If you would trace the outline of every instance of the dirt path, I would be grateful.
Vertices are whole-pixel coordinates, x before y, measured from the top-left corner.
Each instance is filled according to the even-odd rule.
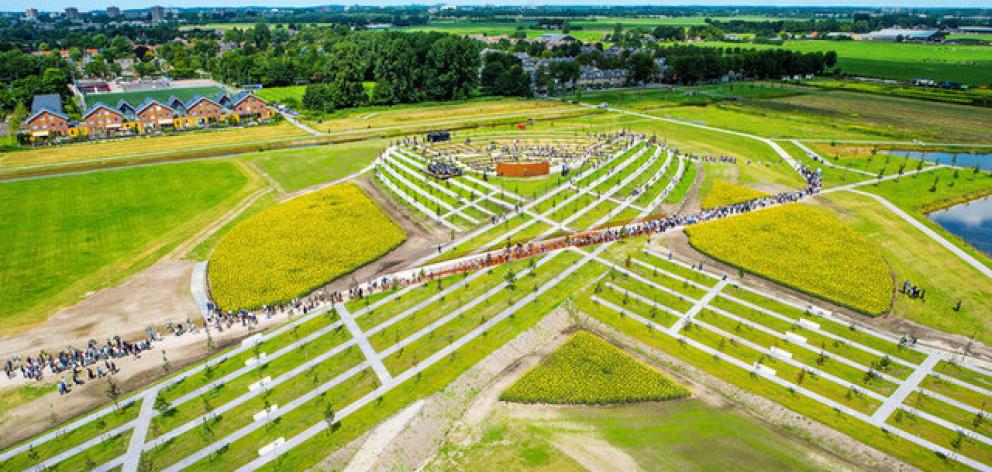
[[[5,413],[0,420],[0,450],[54,427],[51,420],[53,414],[62,421],[79,416],[112,403],[106,394],[108,385],[105,380],[88,381],[85,385],[75,387],[70,395],[58,396],[53,385],[61,376],[47,375],[43,384],[30,381],[34,385],[52,385],[50,393]],[[166,353],[170,366],[170,373],[178,372],[187,366],[204,359],[208,355],[205,331],[201,330],[178,337],[165,335],[163,340],[154,344],[152,349],[143,353],[139,358],[124,358],[115,361],[120,371],[114,378],[123,392],[122,397],[168,375],[163,369],[162,351]],[[250,334],[246,329],[238,327],[220,333],[212,332],[216,351],[238,343]],[[286,321],[285,315],[267,320],[261,318],[257,332]],[[0,376],[0,388],[14,383],[7,380],[5,376]],[[189,278],[185,277],[185,283],[188,291]]]
[[[101,342],[115,334],[127,338],[142,337],[147,325],[160,325],[169,320],[177,321],[200,318],[189,291],[193,262],[163,260],[128,279],[120,285],[99,290],[78,303],[57,313],[44,322],[26,332],[0,337],[0,358],[5,359],[13,354],[36,355],[40,349],[53,352],[67,345],[84,346],[90,338]]]

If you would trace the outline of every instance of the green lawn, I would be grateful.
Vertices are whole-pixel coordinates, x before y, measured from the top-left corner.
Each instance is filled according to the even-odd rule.
[[[839,463],[837,458],[824,459],[825,453],[811,450],[794,435],[757,420],[735,409],[718,407],[694,399],[603,408],[585,407],[549,410],[545,407],[528,407],[517,417],[510,410],[498,409],[478,427],[483,431],[478,442],[463,447],[450,442],[443,445],[439,454],[427,467],[427,471],[468,470],[534,470],[575,471],[586,470],[562,450],[585,450],[585,457],[594,457],[606,464],[618,457],[630,457],[640,469],[647,471],[702,471],[733,470],[762,472],[828,470]],[[580,444],[594,443],[601,447],[575,448]],[[814,453],[822,460],[808,460]],[[534,411],[529,419],[527,411]]]
[[[212,99],[215,94],[220,93],[227,94],[227,91],[221,87],[192,87],[188,88],[161,89],[155,90],[128,92],[115,92],[94,94],[86,95],[86,102],[89,107],[98,102],[102,102],[111,106],[116,106],[119,100],[124,100],[130,103],[134,106],[138,106],[148,97],[161,101],[168,100],[171,96],[175,96],[184,101],[196,95],[207,97]]]
[[[271,103],[281,103],[291,107],[298,107],[302,102],[302,98],[306,88],[306,85],[296,85],[294,86],[273,87],[260,89],[255,93],[258,97]]]
[[[389,144],[388,140],[370,140],[346,143],[254,153],[239,157],[254,165],[274,179],[285,191],[290,192],[315,185],[336,180],[359,171],[369,165]]]
[[[882,254],[899,284],[906,279],[926,290],[926,302],[896,294],[891,311],[896,316],[944,331],[965,336],[975,335],[979,342],[992,343],[992,321],[987,315],[992,312],[992,285],[980,283],[984,277],[944,248],[869,197],[845,192],[839,192],[816,198],[815,202],[831,210],[833,214],[860,233],[875,241],[882,249]],[[958,299],[962,300],[962,309],[957,312],[952,310]]]
[[[987,171],[976,173],[970,169],[953,170],[949,169],[940,169],[916,176],[908,176],[862,187],[863,190],[880,195],[908,213],[969,253],[987,266],[992,267],[992,259],[972,247],[937,224],[926,218],[925,213],[987,195],[992,194],[992,174]]]
[[[838,56],[837,68],[849,75],[876,77],[901,80],[908,80],[918,77],[961,82],[975,86],[992,84],[992,48],[984,46],[970,46],[888,42],[880,41],[844,41],[799,40],[787,41],[781,46],[772,45],[714,42],[700,43],[706,46],[734,47],[763,49],[782,48],[808,53],[817,52],[836,51]]]
[[[56,306],[72,303],[85,293],[113,283],[155,260],[174,245],[197,230],[242,197],[251,179],[236,166],[223,162],[191,162],[6,183],[0,184],[0,230],[4,249],[0,253],[0,317],[4,322],[4,330],[18,329],[44,320]]]

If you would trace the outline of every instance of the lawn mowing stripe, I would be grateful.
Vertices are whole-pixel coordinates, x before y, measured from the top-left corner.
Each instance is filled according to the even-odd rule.
[[[945,428],[951,431],[964,433],[968,437],[974,439],[987,445],[992,445],[992,438],[967,428],[962,427],[956,424],[921,410],[901,403],[897,408],[901,409]]]
[[[174,472],[182,470],[215,452],[223,447],[244,437],[288,412],[316,398],[321,394],[342,383],[354,377],[364,370],[368,368],[367,362],[363,362],[314,389],[299,397],[287,404],[279,407],[276,411],[247,425],[189,456],[183,458],[165,469],[165,472]]]
[[[551,280],[540,287],[538,291],[528,294],[515,303],[473,330],[421,362],[397,376],[391,384],[383,386],[354,403],[344,408],[336,417],[343,418],[357,410],[390,390],[401,383],[411,378],[463,346],[532,301],[536,297],[553,287],[591,260],[594,256],[610,245],[605,243],[578,263],[570,266]],[[287,450],[299,445],[327,428],[326,422],[320,421],[308,429],[288,440],[283,446],[272,453],[258,458],[238,469],[238,472],[248,472],[256,470]]]
[[[627,294],[631,297],[644,303],[653,306],[666,312],[678,318],[682,317],[684,314],[670,307],[655,302],[635,292],[616,285],[611,282],[608,282],[604,285],[618,292],[622,292]]]
[[[803,343],[786,338],[783,334],[747,323],[743,320],[725,316],[715,311],[707,310],[706,315],[700,314],[696,319],[727,333],[735,329],[726,325],[737,320],[744,329],[735,331],[736,335],[758,345],[763,346],[770,351],[772,347],[787,352],[791,355],[791,361],[802,363],[813,368],[813,363],[817,363],[817,350]],[[858,386],[859,390],[878,400],[885,400],[887,396],[896,391],[901,382],[895,379],[890,380],[883,378],[875,384],[861,385],[856,382],[864,382],[864,375],[873,369],[860,365],[841,357],[829,357],[825,360],[837,360],[841,363],[825,363],[814,368],[819,371],[838,378],[850,384]]]
[[[786,338],[784,332],[780,332],[738,316],[716,307],[708,306],[708,310],[718,315],[740,323],[762,332],[779,340],[787,340],[789,345],[795,345],[815,354],[819,354],[821,350],[815,346],[793,339]],[[904,380],[893,377],[872,367],[860,364],[843,356],[832,353],[829,358],[837,361],[861,372],[875,371],[884,379],[899,386]]]
[[[395,183],[380,172],[376,174],[381,182],[385,184],[391,191],[421,212],[425,215],[446,226],[456,231],[461,231],[461,229],[442,218],[432,210],[430,210],[406,193],[399,189]]]
[[[755,370],[753,366],[723,353],[693,339],[682,336],[676,337],[667,332],[665,328],[634,314],[624,314],[629,318],[665,335],[676,338],[681,342],[704,352],[709,355],[738,367],[759,377],[767,379],[781,386],[834,409],[839,412],[847,414],[869,425],[871,424],[868,416],[835,401],[795,384],[775,376],[768,376],[760,371]],[[932,451],[937,451],[970,467],[984,471],[992,471],[992,468],[966,457],[961,457],[950,450],[897,428],[887,427],[886,430],[890,433]],[[600,303],[600,304],[616,311],[621,311],[618,307]]]
[[[845,342],[857,348],[875,355],[882,356],[888,355],[893,361],[915,369],[916,365],[894,354],[886,353],[870,347],[851,339],[823,330],[821,325],[821,329],[816,331],[825,336]],[[743,306],[766,314],[787,322],[797,319],[786,316],[736,297],[727,293],[722,293],[720,296]],[[810,317],[812,321],[818,319],[815,315]],[[833,321],[831,318],[821,317],[829,321]]]

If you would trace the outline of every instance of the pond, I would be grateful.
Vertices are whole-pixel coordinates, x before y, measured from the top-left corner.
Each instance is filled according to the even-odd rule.
[[[938,211],[929,214],[929,218],[948,231],[958,236],[983,253],[992,256],[992,196],[986,197]]]
[[[887,150],[885,153],[896,156],[907,157],[918,159],[924,158],[927,161],[950,165],[955,155],[957,156],[956,165],[960,167],[965,167],[969,168],[974,167],[977,162],[982,170],[987,170],[992,169],[992,153],[978,153],[962,152],[958,153],[946,152],[927,152]]]

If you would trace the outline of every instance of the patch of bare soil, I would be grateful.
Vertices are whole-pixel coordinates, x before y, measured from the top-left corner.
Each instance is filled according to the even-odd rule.
[[[4,359],[16,354],[35,356],[41,349],[51,353],[69,345],[83,348],[91,338],[101,343],[115,334],[129,340],[144,336],[145,328],[150,325],[160,326],[168,321],[183,321],[188,317],[199,320],[199,314],[190,294],[190,281],[194,263],[188,261],[162,260],[117,286],[99,290],[73,306],[62,310],[44,322],[26,332],[0,337],[0,358]]]
[[[553,436],[552,444],[556,447],[591,472],[635,471],[642,470],[635,460],[625,452],[593,434],[585,433],[558,433]]]
[[[0,421],[0,448],[8,447],[54,427],[70,418],[75,418],[112,403],[107,394],[108,384],[105,378],[89,381],[83,386],[75,386],[70,394],[62,396],[58,395],[54,385],[62,376],[48,374],[42,384],[17,378],[12,381],[0,375],[0,388],[27,383],[34,385],[51,385],[51,392],[5,413]],[[178,337],[164,334],[164,339],[153,344],[153,349],[143,352],[139,358],[129,357],[115,360],[120,372],[113,377],[122,392],[121,398],[209,356],[205,331],[201,329]],[[252,333],[238,325],[221,333],[212,332],[216,352],[237,343]],[[286,317],[281,316],[270,319],[260,318],[256,333],[286,321]],[[163,351],[168,361],[168,372],[164,369]],[[189,281],[188,276],[185,281],[187,298]],[[143,327],[138,330],[143,334]]]
[[[557,310],[492,353],[456,379],[440,392],[426,398],[424,406],[420,412],[394,440],[384,449],[378,461],[370,470],[419,470],[437,453],[456,421],[461,419],[480,391],[506,371],[511,371],[520,375],[527,370],[527,363],[517,363],[519,359],[529,356],[553,339],[560,338],[559,345],[567,336],[568,328],[574,323],[564,311]],[[340,469],[340,465],[325,461],[319,466]],[[495,402],[496,397],[488,396],[491,400],[479,400]]]
[[[747,274],[744,280],[745,285],[762,290],[801,305],[815,304],[824,308],[846,321],[870,327],[875,330],[898,338],[905,334],[917,337],[920,344],[954,354],[966,353],[984,363],[992,362],[992,348],[963,336],[947,333],[927,327],[888,313],[879,317],[869,317],[791,288],[786,287],[755,275]],[[666,233],[664,238],[654,239],[653,248],[665,254],[672,253],[676,259],[691,264],[703,262],[704,268],[712,272],[727,274],[731,278],[733,283],[740,283],[738,269],[734,267],[716,260],[698,251],[689,244],[688,238],[683,231]]]

